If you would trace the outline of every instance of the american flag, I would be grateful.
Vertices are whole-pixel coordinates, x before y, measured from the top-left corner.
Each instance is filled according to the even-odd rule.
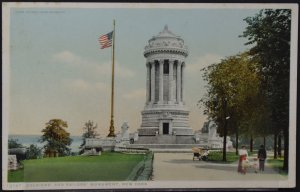
[[[98,38],[100,45],[102,50],[103,49],[109,47],[112,45],[113,31],[110,32],[110,33],[103,35],[100,36],[99,39]]]

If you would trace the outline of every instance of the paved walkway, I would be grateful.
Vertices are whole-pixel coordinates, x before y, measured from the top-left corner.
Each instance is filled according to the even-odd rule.
[[[165,180],[173,181],[179,180],[183,181],[204,180],[216,181],[220,180],[224,181],[241,180],[267,180],[286,180],[288,176],[283,176],[281,175],[266,164],[264,172],[260,172],[256,173],[253,168],[249,168],[249,169],[246,175],[239,174],[237,171],[237,162],[230,164],[213,163],[202,161],[197,160],[193,161],[192,159],[193,153],[154,153],[153,174],[153,180],[156,181],[167,181]]]

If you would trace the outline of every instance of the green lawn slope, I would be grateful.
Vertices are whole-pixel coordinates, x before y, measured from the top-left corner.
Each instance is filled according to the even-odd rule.
[[[27,160],[23,161],[24,168],[16,171],[9,171],[8,176],[8,182],[42,182],[65,181],[125,181],[134,169],[140,162],[144,160],[145,155],[141,154],[129,154],[115,153],[105,152],[98,156],[74,156],[51,158],[47,158],[32,160]]]

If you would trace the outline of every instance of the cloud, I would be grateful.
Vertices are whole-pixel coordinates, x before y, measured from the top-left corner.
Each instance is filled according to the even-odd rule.
[[[81,58],[77,56],[73,53],[69,51],[65,50],[66,51],[63,51],[54,55],[53,58],[57,61],[68,64],[75,65],[77,66],[82,65],[87,62],[82,59]]]
[[[86,70],[97,75],[104,75],[111,76],[112,64],[111,62],[105,62],[101,63],[78,56],[71,52],[71,51],[66,50],[61,52],[54,55],[53,56],[54,61],[69,65],[70,66],[77,67],[81,69],[79,70]],[[135,72],[130,69],[125,67],[126,66],[120,65],[117,60],[115,63],[115,74],[117,77],[126,78],[131,78],[135,76]]]
[[[115,75],[116,77],[127,78],[131,78],[135,76],[135,72],[121,65],[117,62],[115,64]],[[97,73],[105,75],[111,75],[112,71],[112,63],[109,63],[107,62],[101,65],[97,65],[96,68]]]
[[[220,62],[223,57],[219,55],[215,54],[214,54],[208,53],[210,54],[206,54],[202,56],[201,56],[194,60],[195,61],[189,64],[188,62],[186,65],[186,72],[188,73],[192,73],[199,72],[201,69],[206,67],[212,64]]]
[[[68,88],[72,90],[76,90],[77,92],[84,91],[88,92],[95,91],[106,91],[108,90],[108,86],[104,83],[100,82],[90,82],[83,79],[67,79],[65,80],[64,81],[64,85]]]
[[[146,90],[144,89],[137,89],[135,90],[134,90],[130,92],[123,95],[123,98],[128,99],[136,99],[145,98],[146,94]]]

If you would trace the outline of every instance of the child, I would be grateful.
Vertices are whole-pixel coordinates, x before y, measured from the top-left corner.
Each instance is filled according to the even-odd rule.
[[[253,161],[252,166],[256,174],[258,171],[258,158],[254,158]]]

